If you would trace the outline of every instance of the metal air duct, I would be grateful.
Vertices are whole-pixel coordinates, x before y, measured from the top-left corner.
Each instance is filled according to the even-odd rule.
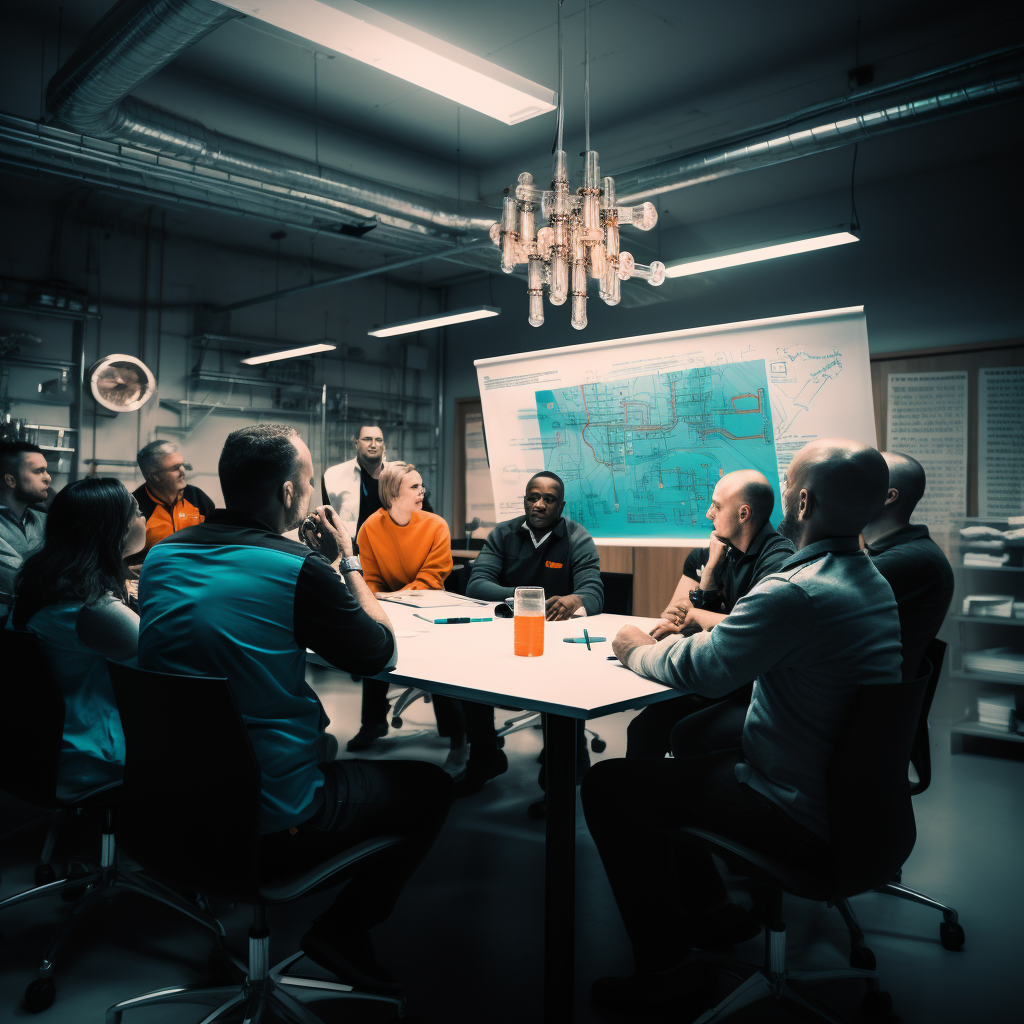
[[[887,85],[817,105],[704,149],[615,174],[618,202],[627,206],[670,191],[857,143],[913,125],[927,123],[1024,95],[1024,46],[1015,46],[983,55]],[[845,113],[845,117],[823,120],[828,114]]]
[[[440,244],[484,239],[496,214],[478,203],[460,203],[367,180],[212,131],[199,123],[127,97],[130,92],[203,37],[238,14],[209,0],[121,0],[91,31],[49,84],[46,102],[55,127],[146,151],[246,183],[255,182],[312,206],[321,206],[355,225],[377,222],[403,232],[435,238]]]

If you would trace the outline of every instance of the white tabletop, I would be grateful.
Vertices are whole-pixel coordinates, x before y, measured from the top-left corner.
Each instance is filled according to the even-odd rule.
[[[432,624],[414,616],[416,610],[388,602],[382,604],[397,633],[398,659],[395,669],[376,676],[401,685],[419,686],[437,694],[587,719],[657,702],[678,695],[679,691],[644,679],[607,657],[612,656],[612,640],[622,624],[633,624],[648,632],[657,619],[604,614],[545,624],[545,655],[535,658],[516,657],[513,652],[513,619],[495,619],[491,622],[454,624]],[[493,606],[477,607],[462,605],[420,611],[426,617],[485,617],[493,614]],[[604,636],[606,641],[592,645],[563,643],[563,637],[582,637],[585,627],[591,636]],[[312,652],[307,659],[323,664]]]

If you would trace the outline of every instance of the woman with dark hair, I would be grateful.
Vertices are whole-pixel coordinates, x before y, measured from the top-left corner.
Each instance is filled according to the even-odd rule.
[[[24,561],[15,582],[15,598],[11,626],[37,634],[65,701],[65,718],[56,794],[64,800],[75,800],[109,782],[117,782],[123,774],[124,739],[105,658],[133,664],[138,650],[139,616],[128,605],[125,557],[139,552],[145,544],[146,522],[136,501],[119,480],[92,477],[70,484],[54,497],[47,518],[44,547]]]

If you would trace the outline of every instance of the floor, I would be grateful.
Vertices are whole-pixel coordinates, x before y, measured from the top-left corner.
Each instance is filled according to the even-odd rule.
[[[958,908],[968,941],[962,953],[947,952],[939,943],[939,913],[872,893],[854,901],[901,1024],[975,1021],[990,1024],[1020,1019],[1019,967],[1022,949],[1021,851],[1024,846],[1024,762],[974,753],[951,757],[941,692],[933,719],[934,783],[915,803],[919,838],[904,872],[904,882]],[[525,807],[539,795],[536,780],[540,733],[530,728],[507,738],[510,772],[455,806],[437,843],[406,890],[393,917],[375,936],[382,961],[404,982],[408,1018],[427,1024],[540,1021],[544,824],[528,818]],[[89,1024],[103,1021],[106,1005],[137,993],[208,976],[212,945],[199,930],[147,901],[126,895],[81,928],[58,964],[56,1004],[37,1018],[47,1024]],[[577,1022],[624,1020],[595,1014],[586,995],[594,977],[631,971],[628,946],[593,844],[578,818]],[[0,916],[5,939],[0,954],[0,1021],[28,1019],[18,1004],[47,938],[69,909],[67,904],[51,898],[14,908]],[[791,898],[786,905],[790,962],[800,967],[845,965],[849,951],[845,929],[837,911]],[[417,702],[405,716],[405,726],[380,743],[373,756],[444,761],[445,747],[433,731],[431,709]],[[310,682],[321,695],[343,748],[358,719],[359,688],[344,674],[310,668]],[[1,896],[28,888],[42,836],[29,828],[1,842]],[[319,896],[270,912],[273,960],[293,952],[307,922],[326,898]],[[174,1024],[199,1021],[205,1011],[176,1005],[126,1014],[130,1024]],[[851,983],[833,983],[818,990],[823,999],[854,1022],[860,1020],[860,987]],[[600,758],[622,756],[629,713],[592,722],[608,744]],[[240,905],[222,913],[233,946],[243,950],[251,912]],[[363,1004],[322,1010],[325,1021],[386,1020]],[[0,795],[3,831],[31,820],[32,810]],[[757,963],[763,948],[759,939],[737,949],[737,955]],[[781,1012],[761,1009],[736,1020],[784,1020]]]

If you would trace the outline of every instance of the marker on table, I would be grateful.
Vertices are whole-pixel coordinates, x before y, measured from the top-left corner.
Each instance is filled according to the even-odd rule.
[[[454,618],[442,618],[436,619],[423,616],[418,613],[414,613],[414,617],[418,617],[422,620],[435,624],[457,624],[483,622],[490,622],[494,620],[491,617],[481,618],[460,617]]]
[[[584,628],[583,632],[588,651],[592,650],[590,640],[588,632],[586,628]]]

